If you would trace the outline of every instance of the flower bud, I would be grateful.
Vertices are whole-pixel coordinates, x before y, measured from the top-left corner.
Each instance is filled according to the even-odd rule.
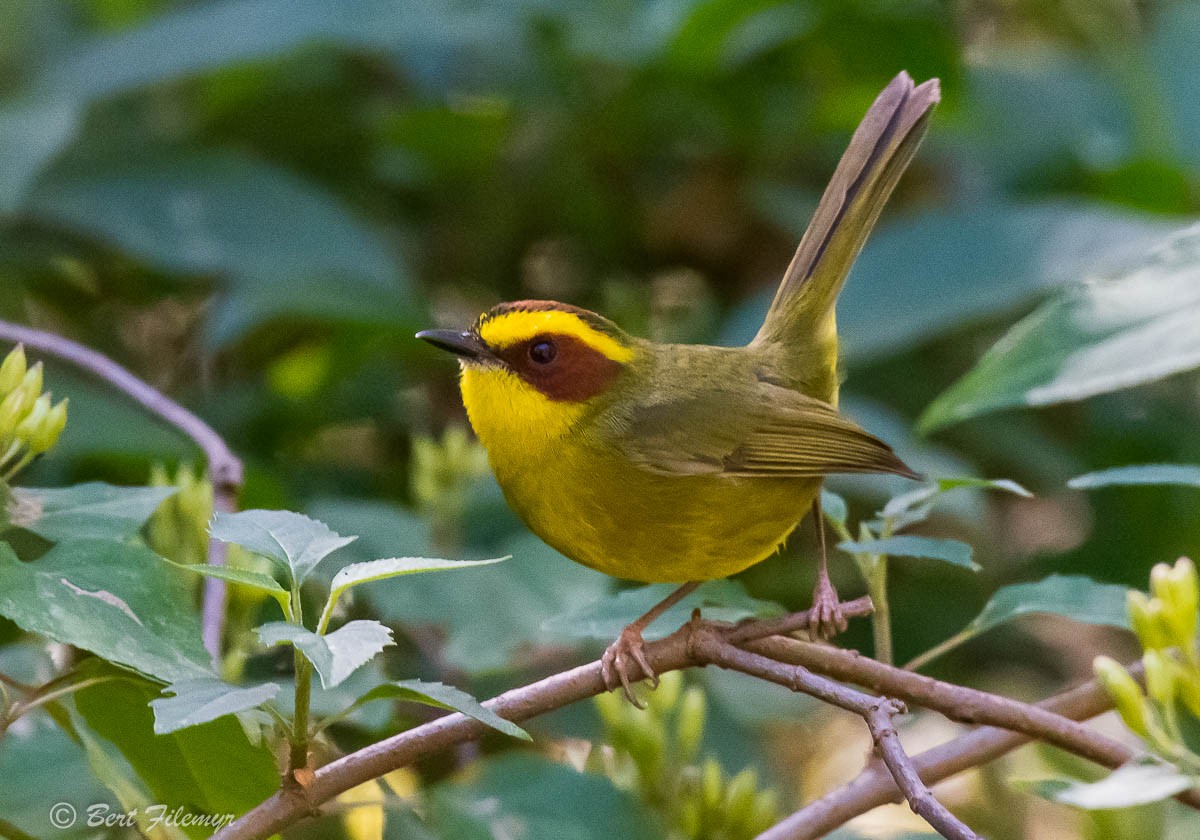
[[[18,344],[13,350],[8,353],[0,367],[0,397],[5,396],[17,388],[26,374],[26,360],[23,345]]]
[[[1147,694],[1163,707],[1168,707],[1175,702],[1178,667],[1169,654],[1158,650],[1145,651],[1143,662],[1145,669]]]
[[[701,773],[701,800],[705,814],[714,814],[719,813],[723,798],[723,791],[724,787],[722,769],[715,759],[709,757],[704,762]]]
[[[28,398],[24,389],[19,388],[12,391],[0,400],[0,442],[4,440],[13,434],[16,428],[32,405],[34,400]]]
[[[1196,568],[1190,559],[1183,557],[1172,567],[1165,564],[1156,564],[1151,573],[1151,589],[1164,606],[1164,620],[1172,635],[1174,644],[1184,648],[1194,642],[1197,626],[1197,611],[1200,604],[1200,585],[1197,581]]]
[[[58,440],[66,425],[68,400],[64,398],[46,413],[41,423],[29,440],[30,451],[37,455],[49,450]],[[48,404],[50,394],[45,395]]]
[[[1129,673],[1119,663],[1107,656],[1098,656],[1092,664],[1096,676],[1112,699],[1117,710],[1128,727],[1137,734],[1146,736],[1149,732],[1143,695],[1140,688]]]
[[[1194,717],[1200,718],[1200,674],[1190,669],[1181,669],[1177,674],[1177,689],[1182,702]]]
[[[43,385],[43,364],[39,361],[26,371],[19,386],[27,395],[31,402],[36,399],[41,393]]]
[[[19,440],[29,444],[40,432],[51,410],[50,395],[45,394],[37,398],[28,412],[18,425],[15,431],[15,437]]]
[[[741,826],[749,822],[753,816],[754,801],[757,791],[757,774],[753,767],[747,767],[734,776],[726,788],[725,807],[726,824],[732,827]]]
[[[1127,595],[1127,608],[1133,630],[1138,637],[1145,650],[1173,647],[1172,633],[1167,625],[1163,602],[1156,598],[1152,599],[1139,591],[1131,590]]]
[[[693,687],[685,692],[680,703],[675,723],[679,757],[680,762],[686,764],[691,763],[698,753],[704,734],[706,714],[706,697],[701,689]]]
[[[682,690],[683,680],[682,674],[676,670],[661,675],[658,687],[649,695],[648,704],[650,710],[661,713],[666,712],[674,708],[678,702]]]
[[[756,836],[764,832],[779,821],[779,793],[773,788],[766,788],[756,794],[751,818],[748,825],[749,833]]]

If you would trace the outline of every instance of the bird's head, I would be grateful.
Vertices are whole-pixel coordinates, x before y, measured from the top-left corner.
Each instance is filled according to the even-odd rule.
[[[558,439],[612,389],[637,353],[634,342],[612,322],[590,311],[555,302],[523,301],[500,304],[481,316],[469,330],[426,330],[416,336],[456,355],[462,367],[462,394],[472,424],[484,445],[492,452],[497,444],[529,446]]]

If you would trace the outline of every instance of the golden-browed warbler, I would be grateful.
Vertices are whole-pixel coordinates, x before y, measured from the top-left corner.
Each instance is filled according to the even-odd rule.
[[[826,637],[846,626],[827,572],[818,494],[824,476],[833,473],[889,473],[916,477],[891,448],[839,413],[835,301],[853,262],[923,136],[940,91],[936,78],[917,86],[902,72],[880,93],[853,136],[788,267],[759,332],[747,346],[735,348],[657,343],[629,335],[599,314],[557,302],[521,301],[497,305],[464,331],[428,330],[417,336],[457,356],[462,367],[461,392],[468,416],[509,504],[535,534],[567,557],[606,574],[635,581],[682,583],[672,595],[624,630],[603,656],[605,683],[628,690],[632,663],[653,680],[642,649],[642,630],[702,581],[732,575],[772,555],[810,509],[822,538],[811,628]]]

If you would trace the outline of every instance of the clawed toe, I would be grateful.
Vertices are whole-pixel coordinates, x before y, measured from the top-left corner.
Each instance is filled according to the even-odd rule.
[[[819,585],[814,592],[813,605],[809,613],[809,632],[815,638],[826,640],[830,639],[847,629],[848,622],[837,594],[831,585]]]
[[[645,708],[632,691],[632,682],[644,679],[650,680],[652,687],[657,687],[659,681],[645,654],[645,645],[640,631],[631,626],[625,628],[617,639],[606,649],[601,658],[602,679],[610,692],[619,686],[629,702],[638,708]]]

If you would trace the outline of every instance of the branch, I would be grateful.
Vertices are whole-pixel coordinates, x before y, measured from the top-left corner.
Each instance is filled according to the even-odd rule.
[[[693,646],[704,659],[721,667],[742,672],[810,695],[861,716],[867,724],[875,744],[895,784],[903,793],[911,808],[948,840],[978,840],[977,835],[939,802],[921,779],[911,759],[904,750],[893,719],[906,711],[903,704],[893,699],[865,694],[813,673],[798,665],[789,666],[758,654],[736,647],[711,630],[701,630]]]
[[[217,840],[255,840],[266,838],[301,819],[342,792],[434,753],[480,737],[488,728],[474,720],[456,712],[368,746],[317,769],[307,788],[279,791],[216,835]],[[523,721],[605,692],[600,663],[593,662],[500,695],[483,704],[508,720]],[[1008,733],[1000,729],[982,728],[914,758],[915,769],[928,784],[986,762],[1042,734]],[[824,646],[804,645],[837,656],[838,677],[867,686],[875,682],[882,690],[884,673],[892,680],[884,692],[946,713],[957,700],[944,690],[960,687],[932,681],[937,690],[916,695],[908,678],[930,679],[847,652]],[[797,838],[821,836],[853,816],[897,798],[900,794],[889,772],[881,767],[869,770],[850,786],[854,790],[819,808],[822,831],[793,835]],[[1113,707],[1107,695],[1094,681],[1039,704],[1037,709],[1074,720],[1092,717]],[[657,674],[706,664],[693,648],[689,624],[673,635],[646,645],[647,658]],[[1087,739],[1074,740],[1075,734],[1056,723],[1056,744],[1110,768],[1121,764],[1128,753],[1112,753],[1103,761],[1095,746],[1116,743],[1085,728]],[[973,709],[972,718],[984,724],[1038,726],[1039,717],[1008,716],[987,703]],[[759,637],[758,621],[721,631],[727,642],[736,643]],[[801,830],[813,816],[806,808],[803,820],[790,823],[792,831]],[[821,814],[844,812],[848,809],[854,812],[830,824]],[[807,626],[806,612],[779,621],[793,621],[799,626]],[[793,837],[792,833],[772,835],[770,840]],[[1032,708],[1018,702],[996,698],[1019,707]],[[824,671],[818,662],[810,670]]]
[[[879,806],[900,801],[901,793],[888,772],[876,765],[864,770],[855,780],[809,804],[760,835],[756,840],[816,840],[853,819]],[[926,784],[934,784],[968,769],[986,764],[1034,740],[1036,736],[992,726],[983,726],[915,756],[912,763]],[[1112,708],[1111,699],[1097,681],[1093,680],[1029,707],[1074,721],[1094,717]],[[1194,789],[1179,794],[1176,799],[1200,811],[1200,794]],[[1118,744],[1125,757],[1112,756],[1114,760],[1096,760],[1103,766],[1115,768],[1134,755],[1132,750]],[[1131,672],[1140,673],[1139,666],[1130,666]],[[1084,755],[1079,749],[1071,749],[1075,754]]]
[[[204,453],[214,496],[214,510],[224,512],[236,511],[236,502],[243,480],[243,465],[216,431],[197,416],[173,401],[103,354],[59,335],[0,320],[0,340],[25,345],[40,352],[69,362],[111,385],[149,412],[180,431],[194,442]],[[225,581],[207,576],[204,585],[203,608],[203,627],[205,646],[214,659],[218,658],[225,611]],[[224,565],[226,553],[224,544],[211,539],[208,558],[210,565]]]

